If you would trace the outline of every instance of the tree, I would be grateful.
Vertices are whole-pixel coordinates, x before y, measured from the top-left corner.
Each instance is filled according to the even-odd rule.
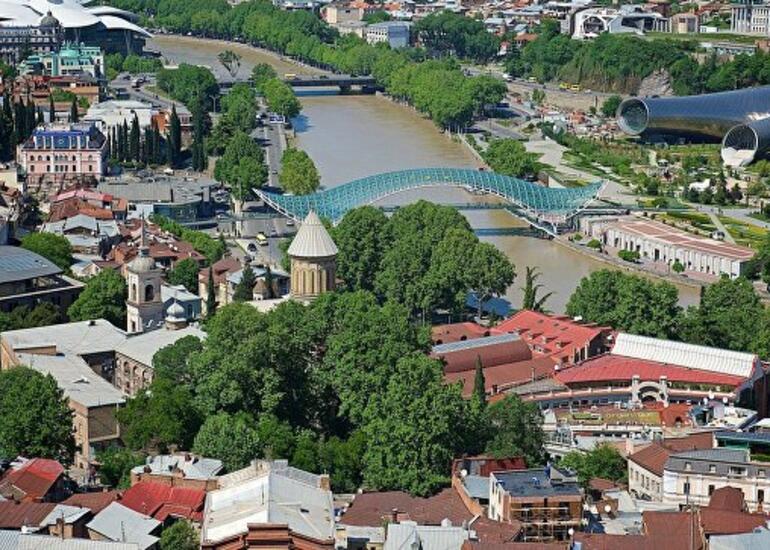
[[[636,251],[624,250],[620,250],[618,253],[618,257],[623,260],[630,263],[638,263],[640,258],[640,254]]]
[[[515,268],[508,258],[492,244],[480,242],[473,247],[470,262],[467,267],[468,287],[475,292],[478,303],[478,315],[481,319],[483,304],[490,298],[503,295],[516,277]]]
[[[174,266],[168,273],[168,282],[173,285],[182,285],[190,292],[197,294],[198,290],[198,277],[199,269],[198,264],[193,258],[186,258],[177,262]]]
[[[635,275],[603,269],[583,278],[569,300],[567,306],[567,314],[573,317],[580,316],[586,321],[593,322],[637,334],[662,338],[670,338],[677,334],[677,327],[681,310],[678,304],[678,290],[668,282],[656,283]]]
[[[620,104],[622,100],[621,96],[615,94],[610,96],[603,101],[601,108],[601,112],[603,116],[609,118],[614,117]]]
[[[213,269],[209,265],[207,286],[206,307],[206,315],[208,319],[214,316],[217,307],[216,296],[215,284],[213,276]]]
[[[154,380],[148,389],[143,390],[133,398],[128,399],[125,406],[116,412],[117,419],[121,426],[121,437],[130,450],[165,453],[172,447],[186,449],[190,447],[200,425],[200,420],[193,404],[192,394],[186,386],[180,386],[170,379],[159,378]]]
[[[671,269],[676,273],[681,273],[685,271],[685,267],[677,258],[672,265]]]
[[[77,98],[73,96],[70,108],[69,121],[74,123],[78,122],[79,118]]]
[[[251,196],[253,188],[261,187],[267,179],[267,169],[264,164],[264,153],[261,147],[250,137],[245,133],[239,130],[233,136],[226,146],[223,155],[216,162],[214,173],[214,178],[229,185],[233,198],[241,204]]]
[[[261,454],[261,442],[253,419],[245,411],[232,416],[224,411],[207,418],[196,435],[193,445],[193,451],[201,455],[219,458],[223,463],[227,471],[231,472],[247,466],[253,459]]]
[[[58,266],[63,270],[68,270],[73,261],[72,256],[72,249],[70,243],[65,237],[51,233],[43,232],[37,233],[29,233],[22,238],[21,247],[42,256]]]
[[[543,307],[548,298],[554,294],[550,291],[541,297],[537,296],[538,292],[544,285],[536,283],[541,274],[538,268],[526,266],[525,285],[522,290],[524,291],[522,309],[526,309],[540,312],[543,311]]]
[[[507,138],[493,140],[483,154],[484,159],[495,172],[514,177],[530,176],[536,174],[540,169],[540,163],[536,161],[539,155],[527,152],[521,142],[514,139]]]
[[[73,435],[72,414],[66,398],[53,377],[22,366],[0,371],[0,456],[11,457],[17,456],[51,458],[67,466],[72,463],[75,450],[75,444]]]
[[[265,82],[262,86],[262,91],[270,111],[283,116],[288,119],[295,117],[301,112],[301,104],[290,86],[277,78],[273,78]]]
[[[473,393],[473,399],[477,400],[481,404],[486,404],[486,395],[485,380],[481,358],[479,355],[476,362],[474,382]]]
[[[193,526],[186,520],[181,519],[174,522],[171,526],[164,529],[161,535],[159,546],[161,550],[197,550],[200,545],[200,536]]]
[[[520,456],[524,456],[529,468],[544,463],[544,435],[542,427],[542,416],[536,404],[522,401],[518,395],[511,394],[487,407],[487,412],[489,425],[488,429],[491,436],[486,446],[486,452],[497,458]]]
[[[381,209],[371,206],[365,206],[348,211],[339,223],[332,230],[332,237],[338,248],[337,265],[337,275],[344,281],[347,288],[351,290],[373,290],[375,277],[380,265],[386,244],[383,238],[388,219]]]
[[[156,379],[162,378],[170,380],[179,385],[186,385],[192,387],[193,381],[193,376],[191,363],[196,354],[200,353],[203,348],[201,340],[195,336],[189,335],[181,338],[172,344],[163,347],[156,351],[152,359],[152,365]]]
[[[127,286],[125,280],[116,270],[104,270],[88,280],[84,289],[68,310],[68,315],[71,321],[82,321],[98,319],[105,319],[117,327],[124,327],[126,320],[125,302],[127,298]]]
[[[238,302],[245,302],[253,300],[253,290],[256,283],[256,276],[250,264],[247,264],[242,271],[241,278],[236,287],[233,296],[233,301]]]
[[[59,323],[63,320],[60,310],[55,306],[48,302],[42,302],[32,309],[27,306],[17,306],[7,313],[0,311],[0,332],[27,328],[47,326]]]
[[[127,449],[116,447],[110,447],[99,452],[97,458],[101,465],[98,470],[101,483],[108,486],[121,489],[126,489],[131,486],[130,475],[131,469],[144,464],[144,458],[142,454]]]
[[[226,50],[219,53],[218,58],[219,62],[224,66],[232,78],[235,78],[241,66],[241,56],[231,50]]]
[[[56,121],[56,110],[53,95],[49,94],[49,121],[52,123]]]
[[[306,152],[291,147],[284,150],[281,160],[281,169],[279,177],[279,181],[284,190],[295,195],[303,195],[312,193],[316,191],[320,184],[320,176],[312,160]]]
[[[138,115],[135,113],[131,123],[129,134],[129,160],[136,162],[140,162],[140,141],[141,137],[138,118]]]
[[[253,85],[257,90],[261,91],[263,85],[269,80],[277,78],[277,74],[274,68],[270,65],[266,63],[258,63],[253,67],[251,76]]]
[[[459,450],[463,435],[457,427],[462,427],[466,409],[458,385],[444,385],[441,363],[422,355],[413,354],[399,360],[384,392],[369,396],[370,403],[365,412],[364,431],[369,441],[364,456],[364,478],[367,486],[380,490],[405,490],[417,495],[427,495],[447,483],[451,461]]]
[[[627,475],[627,465],[626,461],[616,448],[608,444],[601,444],[586,453],[570,452],[559,462],[559,466],[568,468],[577,472],[579,481],[583,486],[587,486],[591,479],[596,478],[608,479],[614,482],[625,482]]]
[[[169,123],[169,129],[167,137],[167,148],[168,162],[171,167],[177,167],[181,159],[181,123],[176,110],[176,105],[173,105]]]

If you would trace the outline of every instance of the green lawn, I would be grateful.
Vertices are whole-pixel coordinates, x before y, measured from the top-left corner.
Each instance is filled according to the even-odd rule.
[[[761,227],[746,223],[740,220],[726,216],[718,216],[719,220],[724,224],[726,228],[737,244],[753,248],[757,248],[765,239],[768,231]]]

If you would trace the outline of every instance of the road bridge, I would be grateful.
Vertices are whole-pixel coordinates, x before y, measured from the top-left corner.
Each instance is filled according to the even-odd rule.
[[[343,92],[347,92],[355,88],[357,88],[364,92],[374,93],[379,87],[375,79],[370,76],[363,76],[339,74],[322,74],[320,75],[296,75],[282,80],[293,88],[304,88],[337,87]],[[218,83],[221,91],[225,92],[232,88],[235,84],[242,83],[252,84],[252,78],[235,78],[233,79],[218,79]]]
[[[404,191],[426,187],[447,186],[464,188],[472,192],[479,192],[500,197],[515,207],[518,214],[534,226],[551,234],[557,234],[560,228],[566,225],[595,199],[603,186],[602,181],[576,188],[549,188],[527,181],[488,171],[452,168],[425,168],[391,172],[362,178],[309,195],[291,195],[268,192],[258,189],[253,190],[265,203],[277,211],[297,221],[302,221],[311,210],[337,224],[348,211],[359,206],[373,204],[384,198]]]

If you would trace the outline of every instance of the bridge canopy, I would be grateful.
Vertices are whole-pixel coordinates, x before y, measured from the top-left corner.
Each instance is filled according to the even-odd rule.
[[[426,168],[391,172],[366,177],[322,191],[306,195],[289,195],[256,190],[257,194],[269,205],[281,213],[297,221],[301,221],[312,210],[336,224],[350,210],[360,206],[372,204],[388,196],[404,191],[423,187],[444,186],[464,187],[472,191],[479,191],[501,197],[525,212],[529,217],[552,224],[563,223],[581,210],[596,197],[602,186],[601,182],[574,188],[549,188],[523,180],[487,171],[451,168]]]

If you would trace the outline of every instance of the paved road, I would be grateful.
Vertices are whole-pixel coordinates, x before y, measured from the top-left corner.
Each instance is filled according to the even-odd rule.
[[[137,90],[132,87],[132,79],[128,80],[124,79],[127,73],[121,73],[114,80],[110,82],[109,86],[115,90],[124,93],[130,98],[136,100],[145,102],[165,110],[170,110],[174,104],[178,108],[182,107],[182,104],[155,93],[145,90],[146,85],[153,85],[155,81],[148,81],[143,84],[141,88]]]

